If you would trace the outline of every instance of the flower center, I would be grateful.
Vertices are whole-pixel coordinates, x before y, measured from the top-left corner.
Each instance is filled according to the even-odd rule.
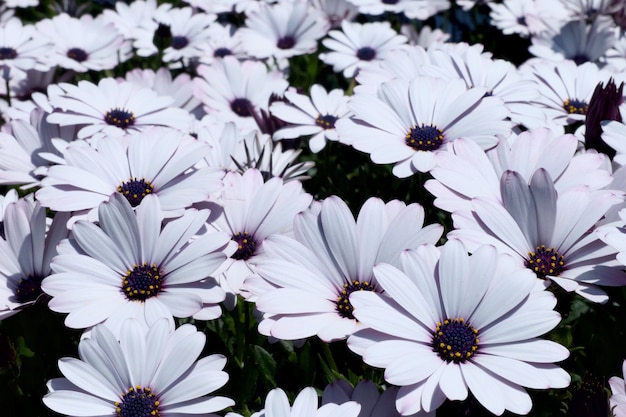
[[[577,114],[586,115],[588,111],[589,106],[587,102],[583,100],[571,99],[566,99],[563,105],[564,109],[570,114]]]
[[[277,42],[277,47],[281,49],[288,49],[293,48],[296,42],[294,37],[289,35],[279,39]]]
[[[18,56],[17,52],[14,48],[8,47],[0,47],[0,59],[4,60],[7,59],[14,59]]]
[[[142,265],[135,265],[132,270],[127,272],[123,277],[122,282],[122,290],[128,300],[135,301],[144,301],[158,294],[161,290],[163,281],[161,275],[161,273],[155,264],[150,265],[144,262]]]
[[[382,3],[385,4],[396,4],[400,1],[398,0],[382,0]]]
[[[116,415],[119,417],[145,417],[160,416],[160,412],[159,408],[160,402],[149,387],[143,388],[139,386],[133,388],[132,386],[127,393],[122,394],[122,402],[115,402],[116,410]]]
[[[231,110],[238,115],[242,117],[248,117],[252,115],[251,107],[252,109],[252,103],[246,98],[237,98],[231,102]]]
[[[536,247],[536,252],[528,252],[528,258],[525,263],[525,266],[532,270],[536,274],[538,278],[545,279],[547,275],[558,276],[564,269],[564,257],[558,254],[558,252],[552,247],[548,249],[543,245]]]
[[[230,49],[222,47],[221,47],[214,50],[214,57],[222,58],[226,56],[232,55],[232,51]]]
[[[131,111],[117,107],[105,113],[105,121],[107,124],[116,126],[120,128],[124,129],[134,124],[135,120],[135,116]]]
[[[329,114],[323,115],[319,114],[316,119],[315,122],[316,125],[326,130],[333,129],[335,128],[335,122],[339,119],[335,116]]]
[[[410,128],[406,135],[405,143],[416,151],[431,151],[439,149],[443,142],[444,138],[442,131],[434,126],[421,124],[421,126],[415,125],[414,127]]]
[[[237,260],[247,260],[254,255],[257,246],[257,242],[254,239],[249,233],[244,231],[243,233],[239,232],[232,236],[232,240],[238,244],[238,247],[236,251],[231,257]]]
[[[151,182],[144,179],[138,180],[135,178],[133,178],[123,183],[117,187],[117,191],[125,196],[127,200],[128,200],[132,207],[138,206],[146,195],[153,193],[154,188]]]
[[[337,297],[336,309],[339,315],[345,318],[354,319],[353,311],[354,309],[352,305],[349,300],[349,297],[352,292],[359,291],[376,291],[375,286],[371,283],[366,281],[362,282],[355,280],[350,283],[345,283],[342,290],[340,292]]]
[[[15,293],[16,298],[17,302],[21,303],[25,303],[33,301],[37,299],[43,292],[41,288],[41,284],[43,277],[37,275],[33,276],[30,275],[26,278],[20,278]]]
[[[359,60],[365,61],[369,61],[373,60],[376,56],[376,50],[370,47],[363,47],[359,49],[358,48],[356,55]]]
[[[66,55],[70,58],[78,62],[83,62],[87,60],[88,56],[88,55],[83,49],[77,48],[72,48],[68,50]]]
[[[173,36],[171,41],[171,45],[173,49],[179,50],[185,47],[189,44],[189,40],[184,36]]]
[[[478,348],[479,339],[477,338],[478,330],[467,324],[464,318],[458,318],[450,319],[448,318],[442,322],[438,322],[434,332],[432,345],[433,351],[437,352],[442,359],[448,362],[453,362],[457,363],[465,361],[474,355]]]

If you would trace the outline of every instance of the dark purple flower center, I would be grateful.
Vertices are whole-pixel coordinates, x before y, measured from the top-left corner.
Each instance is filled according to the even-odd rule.
[[[237,98],[231,102],[231,110],[241,117],[247,117],[252,116],[252,103],[246,98]]]
[[[244,231],[244,233],[238,232],[230,238],[237,243],[238,247],[235,253],[231,257],[237,260],[247,260],[254,255],[257,245],[257,243],[253,237],[249,233]]]
[[[17,52],[14,48],[8,47],[0,47],[0,58],[1,60],[10,59],[14,59],[18,56]]]
[[[116,410],[116,416],[121,417],[156,417],[160,416],[160,402],[156,396],[149,387],[143,388],[139,386],[134,388],[130,388],[127,393],[122,394],[122,402],[115,402]]]
[[[382,0],[382,3],[385,4],[390,4],[388,5],[395,4],[396,4],[400,1],[398,0]]]
[[[333,129],[335,128],[335,122],[339,119],[335,116],[329,114],[325,115],[320,115],[316,118],[315,123],[316,125],[326,130]]]
[[[288,49],[293,48],[296,43],[296,39],[292,36],[288,35],[281,38],[277,41],[277,47],[280,49]]]
[[[122,281],[122,291],[128,300],[135,301],[144,301],[157,295],[162,289],[163,281],[161,273],[155,264],[150,265],[144,262],[142,265],[137,265],[123,276]]]
[[[353,312],[354,309],[352,305],[349,300],[350,294],[356,291],[376,291],[375,286],[371,283],[366,281],[362,282],[355,280],[350,283],[345,283],[342,289],[339,293],[337,297],[336,310],[340,316],[351,319],[355,319]]]
[[[376,56],[376,50],[370,47],[363,47],[359,49],[358,49],[356,53],[357,58],[362,61],[369,61],[373,60]]]
[[[128,201],[132,207],[138,206],[146,195],[153,193],[154,188],[151,182],[144,179],[137,180],[137,178],[133,178],[123,183],[117,187],[117,191],[123,195]]]
[[[15,297],[17,302],[21,303],[25,303],[33,301],[37,299],[43,292],[41,288],[41,283],[44,278],[38,275],[33,276],[29,276],[25,278],[20,278],[17,287],[15,291]]]
[[[536,247],[536,252],[528,252],[528,258],[525,262],[526,267],[532,270],[536,274],[538,278],[545,279],[547,275],[557,276],[561,274],[565,268],[564,267],[564,257],[558,254],[554,247],[547,249],[544,244]]]
[[[588,111],[589,106],[587,102],[583,100],[571,99],[566,99],[563,104],[564,109],[570,114],[577,114],[586,115]]]
[[[72,48],[68,50],[66,55],[70,58],[78,62],[83,62],[87,60],[88,58],[88,54],[83,49],[79,48]]]
[[[117,107],[113,109],[106,112],[105,117],[105,122],[110,125],[116,126],[120,128],[124,129],[134,124],[135,120],[135,116],[131,111]]]
[[[183,36],[173,36],[171,41],[171,45],[174,49],[178,50],[182,49],[188,45],[189,41],[187,37]]]
[[[478,330],[469,325],[464,318],[456,318],[452,319],[448,318],[442,322],[437,323],[433,336],[433,340],[432,344],[433,350],[439,354],[440,358],[449,363],[452,362],[458,363],[463,362],[472,357],[478,349]]]
[[[222,58],[226,56],[232,55],[232,51],[230,49],[222,47],[221,47],[214,50],[214,57],[221,58]]]
[[[571,59],[578,65],[581,65],[585,63],[590,61],[589,57],[588,56],[583,54],[580,54],[575,56]]]
[[[439,149],[443,142],[444,138],[442,131],[434,126],[430,125],[422,125],[420,126],[416,125],[409,129],[405,138],[405,143],[416,151],[431,151]]]

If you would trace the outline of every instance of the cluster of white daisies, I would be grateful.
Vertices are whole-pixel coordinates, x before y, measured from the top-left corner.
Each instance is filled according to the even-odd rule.
[[[526,389],[568,388],[572,377],[557,364],[571,355],[566,347],[541,337],[560,324],[553,288],[574,293],[591,303],[608,303],[605,287],[626,286],[626,202],[626,126],[622,84],[626,79],[626,12],[620,0],[505,0],[501,2],[428,0],[187,0],[183,6],[149,0],[102,2],[101,13],[81,2],[56,2],[50,16],[31,23],[17,17],[44,5],[35,0],[5,0],[0,7],[0,111],[4,122],[0,136],[0,184],[8,186],[0,207],[0,319],[4,320],[36,302],[47,302],[50,310],[65,314],[66,327],[86,330],[77,349],[80,359],[60,358],[61,378],[49,380],[45,405],[65,415],[165,416],[210,415],[236,405],[230,398],[209,395],[227,383],[224,355],[199,358],[207,338],[190,323],[175,327],[177,319],[214,320],[238,302],[253,303],[258,311],[258,332],[274,339],[296,341],[316,336],[324,342],[343,341],[370,366],[383,369],[388,388],[381,394],[370,380],[353,387],[342,380],[326,388],[320,408],[314,388],[302,390],[291,407],[282,389],[269,392],[261,417],[431,415],[447,400],[464,400],[471,394],[488,412],[528,414],[533,404]],[[355,217],[340,195],[319,200],[304,182],[314,165],[300,154],[320,151],[332,140],[369,155],[374,164],[393,164],[392,174],[399,178],[429,174],[424,186],[434,197],[434,207],[451,214],[452,230],[444,237],[442,224],[425,225],[425,209],[418,202],[388,201],[370,195]],[[450,35],[423,23],[462,9],[486,9],[491,23],[504,33],[530,38],[532,58],[518,66],[493,56],[481,45],[450,41]],[[313,83],[307,91],[289,83],[294,58],[312,55],[349,89]],[[624,380],[611,378],[613,415],[626,416]],[[308,150],[281,146],[282,141],[298,139]],[[157,63],[155,68],[132,68],[135,63]]]

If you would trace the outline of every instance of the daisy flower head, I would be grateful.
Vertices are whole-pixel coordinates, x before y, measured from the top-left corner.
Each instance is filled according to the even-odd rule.
[[[99,17],[95,18],[90,15],[85,14],[78,18],[72,17],[64,13],[51,18],[39,21],[36,25],[40,33],[52,41],[53,46],[49,51],[49,61],[51,65],[83,73],[90,70],[99,71],[112,69],[130,55],[130,46],[112,24]]]
[[[357,403],[353,401],[346,402],[342,404],[328,403],[318,407],[319,398],[314,387],[307,387],[300,391],[294,400],[292,405],[289,404],[289,400],[285,392],[280,388],[274,389],[267,394],[265,401],[265,408],[258,412],[252,414],[252,417],[358,417],[361,406]]]
[[[192,169],[210,150],[208,144],[197,141],[191,137],[175,130],[159,127],[154,127],[145,131],[121,137],[106,137],[91,145],[78,141],[71,143],[64,151],[65,164],[56,165],[49,168],[46,176],[42,181],[42,188],[37,191],[37,199],[46,207],[63,212],[80,211],[92,220],[96,220],[97,208],[100,203],[108,200],[113,193],[123,195],[134,208],[148,195],[154,195],[160,202],[160,206],[167,218],[182,215],[184,209],[220,190],[222,174],[219,169],[207,167]]]
[[[335,128],[335,122],[341,118],[347,116],[349,112],[347,105],[348,98],[340,88],[327,92],[320,84],[314,84],[310,91],[310,97],[293,91],[286,91],[284,95],[287,101],[276,101],[270,107],[270,112],[280,119],[291,124],[279,130],[273,136],[273,140],[292,139],[307,135],[313,135],[309,140],[309,146],[312,152],[317,153],[323,149],[327,140],[337,141],[338,137]]]
[[[349,401],[354,401],[361,405],[361,410],[358,417],[400,417],[400,414],[396,408],[395,401],[399,387],[388,387],[381,394],[376,385],[371,381],[366,379],[362,380],[353,388],[345,379],[339,379],[325,386],[322,396],[322,404],[333,403],[338,404],[342,404]],[[427,413],[423,411],[412,415],[412,417],[421,417],[434,416],[434,413]]]
[[[167,63],[173,64],[182,61],[186,64],[189,60],[199,57],[201,53],[199,47],[207,42],[210,36],[209,28],[213,25],[217,15],[195,11],[190,7],[180,8],[162,9],[155,11],[153,16],[154,24],[146,26],[133,44],[140,51],[142,56],[147,56],[157,53],[159,48],[154,44],[155,33],[158,27],[166,27],[169,32],[164,44],[162,60]]]
[[[38,186],[51,163],[59,154],[57,147],[66,145],[73,138],[67,136],[63,137],[60,133],[73,133],[71,132],[60,132],[46,123],[45,118],[46,114],[37,109],[32,111],[30,121],[20,119],[10,122],[10,133],[0,132],[0,184],[15,185],[21,185],[22,190]]]
[[[444,229],[439,225],[424,226],[424,209],[417,204],[406,205],[396,199],[386,204],[378,198],[370,198],[363,204],[356,221],[343,199],[332,196],[297,216],[294,222],[294,239],[279,235],[270,236],[264,242],[266,257],[258,262],[255,268],[256,275],[249,278],[244,282],[244,288],[254,295],[257,309],[265,314],[258,331],[283,340],[296,340],[316,335],[325,342],[342,339],[363,326],[353,316],[349,296],[354,291],[380,291],[372,274],[373,265],[383,262],[396,264],[402,250],[415,248],[425,243],[436,243]]]
[[[312,0],[313,6],[325,15],[331,28],[336,28],[340,26],[343,21],[352,21],[358,14],[358,8],[348,0]]]
[[[200,53],[197,59],[199,63],[210,65],[215,61],[223,58],[226,56],[233,56],[241,61],[249,58],[243,44],[239,29],[233,25],[229,24],[212,24],[208,29],[210,35],[205,43],[199,45]]]
[[[497,144],[496,134],[507,135],[510,131],[510,122],[505,120],[509,113],[499,97],[486,95],[486,89],[479,87],[467,89],[464,81],[457,79],[448,80],[420,75],[410,81],[394,80],[381,84],[376,97],[366,94],[355,94],[347,106],[355,116],[337,121],[337,131],[341,142],[351,145],[356,149],[369,154],[373,162],[379,164],[394,163],[393,174],[401,178],[409,177],[416,172],[429,172],[434,166],[434,155],[456,139],[464,137],[476,142],[485,150]]]
[[[54,123],[62,126],[73,125],[82,125],[78,133],[78,138],[86,138],[100,132],[106,135],[122,135],[129,131],[136,131],[145,129],[151,126],[164,126],[187,131],[192,118],[188,112],[182,109],[172,107],[175,98],[160,95],[150,88],[140,88],[130,82],[124,81],[119,82],[112,78],[102,78],[97,85],[85,80],[79,81],[77,85],[62,83],[48,89],[49,104],[55,109],[47,118],[48,123]]]
[[[57,214],[48,229],[45,210],[39,203],[35,202],[32,194],[16,201],[8,195],[3,202],[4,209],[3,218],[3,236],[0,240],[0,320],[8,317],[17,313],[22,309],[35,303],[43,296],[41,285],[43,279],[51,274],[50,261],[56,254],[56,245],[63,239],[67,237],[67,230],[65,226],[67,215]]]
[[[210,223],[209,228],[228,233],[237,248],[222,268],[223,273],[220,277],[220,283],[232,293],[239,294],[243,288],[243,280],[254,272],[254,266],[264,254],[263,243],[268,236],[275,234],[292,235],[293,222],[296,215],[309,207],[313,196],[302,191],[302,184],[298,181],[285,182],[280,178],[274,177],[265,182],[262,173],[255,169],[248,169],[242,174],[233,172],[226,174],[219,204],[223,209],[222,215]]]
[[[141,69],[137,68],[126,73],[125,80],[142,88],[149,88],[155,91],[159,95],[173,97],[174,101],[171,105],[171,107],[184,109],[196,116],[202,117],[204,113],[201,108],[201,102],[193,95],[193,83],[189,74],[182,73],[173,78],[172,72],[168,68],[162,67],[156,71],[149,69]]]
[[[564,126],[573,124],[577,122],[585,121],[589,106],[589,102],[597,85],[602,82],[606,83],[611,76],[609,72],[599,68],[596,64],[589,62],[578,65],[572,60],[556,62],[542,60],[535,62],[522,70],[524,76],[533,80],[539,85],[539,95],[532,102],[536,107],[540,107],[549,121],[558,126]]]
[[[249,12],[246,17],[245,26],[240,29],[242,43],[250,56],[258,58],[274,57],[279,62],[289,57],[315,52],[318,45],[317,41],[328,33],[330,25],[322,13],[310,5],[310,1],[295,0],[291,1],[285,1],[271,6],[266,3],[259,3],[258,9]]]
[[[367,328],[349,337],[348,346],[362,357],[367,364],[384,369],[386,382],[399,386],[395,405],[401,415],[435,411],[445,400],[465,400],[470,392],[491,413],[500,415],[506,410],[519,414],[527,414],[532,406],[531,398],[523,388],[542,389],[568,387],[570,375],[553,363],[567,359],[569,351],[558,343],[538,338],[559,324],[560,315],[553,310],[557,300],[551,293],[537,288],[534,276],[530,271],[519,267],[508,256],[499,254],[492,245],[481,246],[470,256],[462,243],[450,239],[440,250],[432,245],[425,245],[415,251],[405,251],[400,257],[400,268],[385,264],[374,267],[374,274],[385,295],[364,291],[355,292],[350,297],[355,316]]]
[[[490,244],[496,247],[498,251],[512,256],[516,262],[534,272],[538,280],[543,280],[545,285],[553,282],[568,292],[574,292],[592,302],[605,303],[609,297],[599,286],[626,286],[626,276],[615,259],[616,250],[600,240],[595,225],[608,211],[612,206],[624,202],[624,192],[615,190],[593,190],[585,186],[580,186],[559,194],[555,190],[554,183],[545,169],[541,168],[534,173],[529,182],[515,171],[505,171],[501,178],[502,203],[479,197],[472,199],[472,213],[457,212],[452,215],[456,229],[450,232],[448,237],[462,240],[471,252],[481,245]]]
[[[223,371],[227,358],[217,354],[198,359],[205,345],[206,336],[190,324],[184,324],[174,331],[170,329],[166,320],[158,320],[145,332],[136,320],[129,319],[124,322],[118,338],[106,326],[98,325],[78,345],[79,358],[66,357],[59,360],[58,365],[64,377],[50,380],[47,384],[49,392],[42,398],[47,407],[61,414],[87,416],[159,416],[163,417],[208,415],[234,405],[234,400],[225,397],[208,395],[226,384],[229,375]]]
[[[322,42],[328,51],[320,54],[319,59],[328,65],[332,65],[335,72],[342,72],[345,78],[352,78],[357,74],[358,70],[383,60],[391,50],[406,48],[407,38],[393,30],[388,22],[372,22],[363,24],[343,21],[341,25],[341,30],[332,30]]]
[[[485,152],[476,143],[464,138],[459,139],[448,147],[448,152],[438,153],[435,159],[435,167],[430,172],[433,178],[425,182],[425,188],[435,196],[434,206],[449,212],[472,212],[472,198],[481,197],[502,203],[500,180],[506,170],[516,171],[529,183],[534,173],[540,168],[544,169],[554,181],[555,190],[558,194],[583,186],[596,190],[601,189],[612,182],[611,170],[607,168],[607,157],[601,153],[589,152],[576,153],[580,141],[572,134],[559,135],[546,128],[538,128],[505,138],[500,136],[497,146]]]
[[[626,387],[624,379],[624,375],[626,375],[626,359],[622,365],[622,378],[615,376],[611,377],[608,382],[611,390],[612,395],[609,400],[612,413],[613,417],[626,417]]]
[[[47,60],[48,52],[51,45],[50,41],[40,34],[34,25],[23,25],[20,19],[16,17],[13,17],[4,22],[0,23],[0,70],[2,73],[2,78],[9,79],[13,78],[22,74],[28,70],[35,69],[39,71],[46,71],[50,66]]]
[[[502,31],[504,35],[517,34],[526,38],[534,34],[541,33],[549,28],[542,22],[537,5],[536,1],[518,0],[506,0],[499,4],[489,3],[491,23]]]
[[[248,60],[241,62],[230,55],[210,65],[199,65],[197,70],[199,77],[194,78],[194,94],[203,103],[208,114],[217,113],[226,121],[235,121],[244,130],[259,129],[253,116],[261,110],[268,110],[270,98],[273,94],[281,96],[288,87],[288,82],[279,71],[268,70],[265,64],[261,62]]]
[[[153,18],[156,14],[165,12],[173,7],[170,3],[165,3],[158,5],[156,0],[136,0],[128,4],[124,2],[115,2],[115,10],[105,8],[102,13],[102,16],[105,21],[113,23],[117,30],[128,40],[136,40],[145,32],[146,28],[151,28],[152,33],[157,25]],[[142,54],[140,49],[137,53],[141,56],[148,56],[149,54]]]
[[[612,46],[616,39],[613,21],[609,19],[597,19],[590,23],[583,19],[570,21],[558,29],[549,29],[531,37],[532,44],[528,49],[530,53],[539,58],[554,61],[572,60],[578,64],[589,62],[598,63]]]
[[[210,275],[224,262],[230,237],[224,233],[205,234],[202,238],[191,239],[202,229],[209,215],[208,210],[187,209],[183,216],[162,226],[163,219],[157,198],[148,195],[135,211],[126,199],[117,194],[99,206],[99,225],[82,220],[75,223],[69,240],[62,242],[51,266],[54,273],[43,281],[42,290],[53,297],[48,306],[55,312],[69,313],[64,322],[70,328],[87,328],[103,322],[118,336],[125,318],[135,318],[148,328],[163,317],[174,327],[173,317],[193,317],[201,320],[214,319],[221,315],[219,304],[225,297],[225,293]]]
[[[381,15],[388,12],[397,14],[402,13],[410,19],[425,20],[434,15],[450,8],[450,2],[447,0],[359,0],[350,0],[354,5],[358,7],[360,13],[375,15]]]

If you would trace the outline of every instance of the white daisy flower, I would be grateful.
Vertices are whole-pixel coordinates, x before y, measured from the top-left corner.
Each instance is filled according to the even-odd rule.
[[[70,415],[91,416],[114,415],[122,417],[133,416],[159,416],[163,417],[209,415],[234,405],[234,401],[225,397],[207,395],[227,384],[228,374],[222,370],[227,362],[224,356],[215,354],[198,359],[205,345],[206,336],[190,324],[185,324],[172,332],[165,320],[159,320],[145,333],[138,323],[128,319],[123,325],[119,339],[104,326],[96,326],[87,337],[82,339],[78,344],[79,359],[66,357],[59,360],[58,365],[65,378],[50,379],[47,384],[49,392],[43,399],[47,407],[59,413]]]
[[[504,0],[504,2],[499,4],[489,3],[490,10],[490,15],[491,23],[498,28],[506,35],[517,34],[526,38],[533,34],[537,34],[549,29],[543,22],[535,0]]]
[[[247,14],[245,25],[239,30],[243,46],[249,55],[258,58],[267,58],[271,56],[280,61],[293,56],[308,54],[316,51],[318,45],[317,41],[328,33],[330,25],[321,12],[311,6],[309,1],[293,0],[270,6],[265,3],[260,3],[258,9]]]
[[[538,83],[540,95],[533,100],[531,104],[541,108],[550,122],[558,126],[564,126],[585,120],[590,100],[597,85],[601,82],[607,83],[611,76],[609,72],[598,68],[596,64],[589,62],[579,65],[572,61],[551,62],[547,61],[537,61],[525,68],[522,73]]]
[[[51,42],[47,39],[39,34],[34,25],[23,25],[20,19],[13,17],[0,24],[0,70],[4,79],[16,77],[28,70],[35,69],[39,71],[45,71],[49,69],[50,65],[48,62],[47,57]]]
[[[163,9],[155,11],[153,18],[156,24],[147,26],[137,32],[137,38],[133,44],[138,50],[138,55],[147,56],[157,53],[158,49],[153,42],[156,28],[160,25],[167,26],[171,34],[171,38],[163,51],[163,62],[174,64],[181,60],[186,65],[192,59],[199,57],[201,53],[200,46],[206,43],[211,35],[209,29],[216,19],[216,15],[194,11],[191,7]]]
[[[196,60],[200,63],[210,65],[215,61],[223,58],[226,56],[233,56],[239,60],[243,60],[250,58],[245,50],[239,30],[234,26],[230,24],[223,25],[221,24],[213,24],[208,28],[209,36],[207,40],[204,44],[198,46],[200,53]]]
[[[96,209],[101,202],[107,201],[112,194],[122,194],[134,208],[138,206],[146,195],[155,195],[166,217],[175,217],[182,214],[184,209],[218,191],[222,188],[221,178],[223,174],[215,168],[192,169],[210,150],[208,145],[174,130],[156,127],[145,132],[132,134],[122,137],[106,137],[91,146],[81,141],[70,143],[64,153],[65,164],[50,167],[42,183],[42,188],[37,191],[37,198],[44,206],[56,211],[87,211],[87,217],[96,221]]]
[[[605,121],[601,123],[602,132],[601,137],[605,143],[615,150],[616,154],[612,160],[620,165],[626,165],[626,144],[624,140],[626,136],[626,124],[616,121]]]
[[[171,9],[172,5],[168,3],[157,5],[157,0],[136,0],[128,4],[124,2],[115,2],[115,11],[107,8],[103,10],[102,15],[103,19],[108,22],[113,23],[116,28],[126,39],[135,40],[139,38],[145,30],[149,28],[153,33],[157,25],[153,18],[157,13],[164,13]],[[138,51],[139,56],[149,56],[149,53],[142,55],[142,51]]]
[[[72,125],[83,125],[78,134],[78,138],[87,138],[99,132],[109,135],[122,135],[126,132],[142,130],[152,126],[166,126],[179,129],[184,131],[189,129],[191,118],[190,114],[183,109],[171,107],[174,101],[172,97],[159,95],[152,89],[139,87],[127,81],[118,82],[112,78],[102,78],[97,85],[85,80],[79,81],[77,85],[62,83],[48,89],[49,104],[54,107],[54,112],[48,116],[47,121],[63,126]]]
[[[351,21],[358,15],[358,8],[348,0],[312,0],[312,5],[324,14],[331,28],[338,28],[344,20]]]
[[[491,413],[500,415],[506,410],[519,414],[527,414],[532,406],[531,398],[523,388],[542,389],[568,387],[570,375],[553,363],[567,359],[569,351],[558,343],[537,338],[555,327],[560,321],[560,315],[553,310],[557,300],[550,292],[538,290],[532,273],[515,265],[508,256],[499,254],[490,246],[481,246],[470,257],[461,242],[450,240],[439,250],[431,245],[425,245],[416,251],[406,251],[400,257],[400,268],[384,264],[374,267],[374,274],[386,295],[363,291],[353,293],[350,297],[355,317],[369,328],[348,338],[348,346],[363,357],[364,362],[385,369],[385,380],[400,387],[396,400],[396,409],[403,415],[436,410],[445,400],[465,400],[470,392]]]
[[[610,398],[610,405],[613,417],[626,417],[626,387],[624,379],[624,375],[626,375],[626,359],[622,365],[622,378],[615,376],[609,378],[608,382],[611,389],[612,394]]]
[[[354,401],[361,405],[361,410],[358,417],[399,417],[401,416],[396,408],[395,401],[399,387],[387,387],[381,395],[376,385],[372,381],[365,379],[361,380],[354,388],[345,379],[339,379],[325,386],[322,396],[322,404],[332,403],[339,404],[343,404],[349,401]],[[434,413],[428,413],[421,411],[410,416],[413,417],[421,417],[434,416]]]
[[[385,204],[378,198],[369,198],[361,208],[356,222],[346,204],[339,197],[330,197],[297,216],[294,225],[295,240],[281,235],[270,236],[264,242],[265,251],[268,256],[257,263],[255,271],[258,275],[247,279],[244,283],[244,288],[254,295],[257,309],[264,313],[264,319],[259,326],[259,332],[284,340],[296,340],[316,335],[325,342],[342,339],[363,326],[352,316],[352,306],[349,301],[350,294],[355,291],[380,291],[372,274],[373,265],[383,262],[396,264],[403,250],[415,248],[425,243],[434,243],[440,238],[443,228],[439,224],[423,227],[424,209],[417,204],[406,205],[397,200]]]
[[[223,121],[234,121],[244,130],[259,129],[253,117],[253,113],[262,110],[268,111],[270,97],[274,94],[281,96],[289,85],[280,71],[269,71],[263,62],[251,61],[239,62],[235,57],[227,56],[221,60],[216,61],[211,65],[199,65],[197,70],[199,77],[194,78],[194,93],[205,106],[205,111],[210,114],[215,113],[219,114]]]
[[[428,172],[434,167],[434,155],[447,144],[461,137],[476,141],[484,150],[493,147],[497,142],[496,134],[508,135],[510,122],[505,120],[509,113],[499,97],[486,96],[487,91],[480,87],[467,89],[464,81],[457,79],[451,80],[422,76],[409,81],[393,80],[379,86],[377,97],[366,94],[355,94],[347,105],[355,116],[337,121],[336,125],[340,141],[369,154],[373,162],[379,164],[394,163],[393,174],[401,178],[407,177],[417,172]]]
[[[288,101],[276,101],[270,107],[270,112],[276,117],[291,124],[275,132],[272,139],[276,140],[297,138],[307,135],[312,135],[308,143],[312,152],[317,153],[323,149],[327,140],[337,141],[338,137],[335,128],[335,122],[341,118],[347,116],[349,112],[347,105],[348,98],[341,89],[335,89],[328,93],[320,84],[314,84],[310,91],[310,97],[291,91],[286,91],[284,95]]]
[[[19,185],[24,189],[40,186],[40,181],[47,171],[48,167],[55,158],[61,157],[57,147],[65,147],[73,138],[74,130],[61,132],[46,123],[45,118],[46,114],[37,109],[32,112],[30,122],[23,120],[15,120],[10,123],[10,133],[0,132],[0,184]]]
[[[584,20],[574,20],[570,21],[560,28],[547,30],[531,38],[532,44],[529,48],[529,52],[539,58],[560,62],[564,60],[571,60],[580,65],[586,62],[598,62],[615,42],[614,25],[610,19],[596,19],[590,25]]]
[[[594,232],[596,223],[604,216],[611,207],[624,201],[624,192],[614,190],[591,190],[587,187],[581,186],[560,194],[556,192],[553,182],[546,170],[538,169],[533,175],[529,182],[515,171],[505,171],[501,179],[502,204],[480,196],[472,200],[473,210],[469,215],[462,212],[453,213],[454,224],[458,229],[451,231],[447,237],[462,240],[472,253],[479,245],[490,244],[496,247],[498,251],[512,256],[518,265],[524,266],[535,273],[538,280],[555,283],[568,292],[575,292],[593,302],[604,303],[609,297],[599,286],[626,286],[626,276],[615,259],[616,250],[603,243]]]
[[[332,65],[335,72],[342,72],[345,78],[351,78],[355,76],[358,70],[385,59],[389,52],[406,47],[407,38],[393,30],[388,22],[375,22],[362,24],[343,21],[341,25],[341,30],[331,30],[322,43],[330,51],[319,54],[319,59],[328,65]]]
[[[79,18],[71,17],[65,13],[49,19],[44,19],[38,22],[36,26],[40,33],[52,41],[53,46],[49,51],[49,64],[78,72],[110,70],[120,63],[120,60],[127,60],[131,55],[130,45],[115,28],[112,23],[107,23],[101,18],[95,18],[86,14]]]
[[[450,8],[450,2],[446,0],[360,0],[351,0],[349,1],[358,7],[360,13],[366,14],[379,15],[389,12],[394,13],[402,13],[411,19],[426,20],[430,17],[440,12]]]
[[[22,309],[37,302],[43,295],[41,287],[42,280],[51,274],[50,261],[56,254],[56,247],[59,241],[67,237],[67,230],[65,226],[68,216],[58,212],[48,229],[45,209],[33,199],[33,194],[16,201],[16,197],[7,196],[2,203],[4,207],[3,218],[3,238],[0,238],[0,321],[17,313]]]
[[[476,143],[462,137],[448,147],[448,152],[440,152],[435,159],[435,167],[430,172],[434,179],[426,181],[424,187],[435,196],[434,206],[449,212],[471,212],[473,198],[481,197],[502,203],[500,179],[507,170],[516,171],[528,184],[536,171],[542,167],[554,180],[554,187],[559,194],[584,186],[597,191],[612,182],[611,170],[607,166],[608,159],[605,155],[593,152],[585,153],[576,153],[579,143],[578,139],[572,134],[556,135],[545,127],[512,135],[508,138],[500,137],[497,146],[485,152]]]
[[[174,329],[174,317],[193,317],[203,320],[218,318],[221,314],[220,304],[226,295],[210,275],[226,260],[225,251],[231,236],[216,232],[190,241],[200,231],[209,216],[208,210],[187,209],[183,216],[162,226],[162,217],[158,199],[148,195],[135,212],[126,199],[117,194],[99,206],[99,226],[82,220],[75,223],[69,241],[63,241],[58,247],[59,255],[53,259],[51,266],[54,273],[42,282],[42,290],[53,297],[48,306],[55,312],[69,313],[65,320],[66,327],[81,329],[104,323],[118,336],[125,318],[136,318],[147,328],[164,317]]]
[[[253,413],[251,417],[357,417],[361,408],[360,404],[353,401],[346,402],[342,404],[328,403],[318,407],[319,398],[314,387],[307,387],[299,392],[293,402],[293,406],[290,406],[288,397],[284,391],[279,388],[274,389],[267,394],[265,401],[265,408],[258,412]],[[231,412],[229,417],[239,416]]]
[[[170,106],[176,108],[181,108],[195,115],[202,117],[204,113],[201,108],[201,102],[193,95],[193,83],[189,74],[181,73],[174,78],[171,71],[168,68],[162,67],[155,71],[151,69],[141,69],[137,68],[126,73],[125,80],[142,88],[149,88],[155,91],[159,95],[173,97],[174,101]]]
[[[300,181],[284,183],[282,179],[274,177],[265,182],[262,173],[255,169],[248,169],[242,174],[229,172],[224,179],[224,188],[221,193],[218,203],[223,209],[221,216],[211,221],[207,228],[227,233],[237,245],[237,249],[221,269],[220,282],[231,293],[238,294],[242,291],[244,279],[253,274],[255,265],[264,255],[263,242],[270,235],[279,234],[292,236],[293,221],[297,214],[308,208],[313,197],[303,191]]]

